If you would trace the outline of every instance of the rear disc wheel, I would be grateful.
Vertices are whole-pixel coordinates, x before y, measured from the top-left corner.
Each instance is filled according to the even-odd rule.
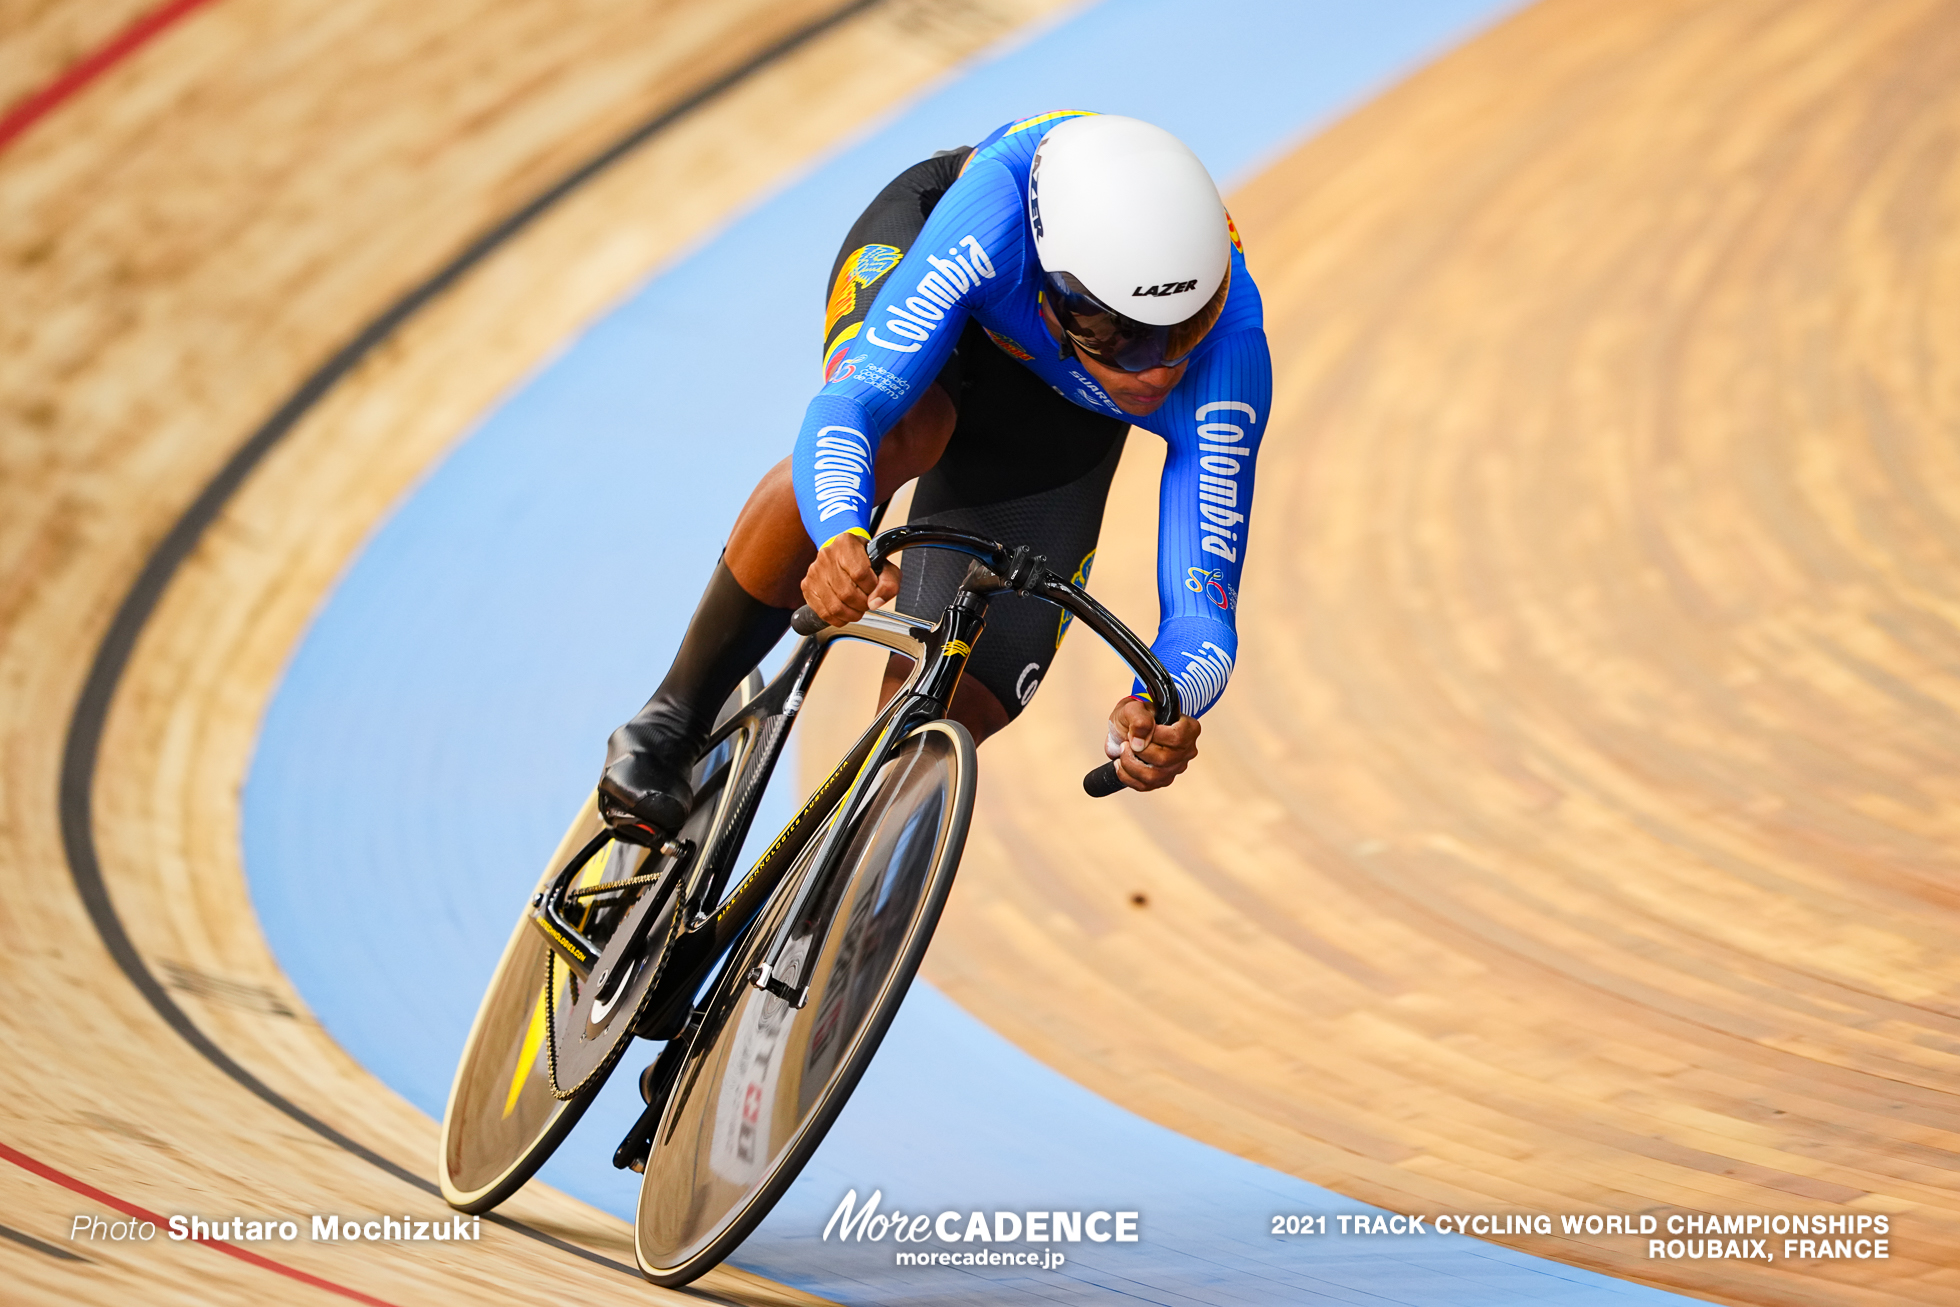
[[[523,1185],[576,1124],[631,1038],[635,1016],[657,979],[678,895],[671,888],[652,901],[647,888],[584,908],[581,927],[603,946],[619,932],[645,925],[644,948],[625,964],[631,971],[603,1002],[558,959],[547,968],[548,949],[531,920],[529,903],[515,926],[466,1040],[443,1120],[437,1171],[444,1200],[469,1214],[487,1212]],[[697,783],[718,775],[725,780],[703,788],[682,835],[704,846],[724,806],[725,782],[746,743],[737,737],[719,747],[694,770]],[[665,860],[636,845],[607,840],[576,875],[573,888],[627,879]],[[593,796],[587,796],[533,892],[540,892],[606,828]],[[724,721],[761,690],[761,678],[753,673],[723,707]],[[552,1060],[555,1053],[559,1090],[576,1090],[567,1098],[553,1092]]]

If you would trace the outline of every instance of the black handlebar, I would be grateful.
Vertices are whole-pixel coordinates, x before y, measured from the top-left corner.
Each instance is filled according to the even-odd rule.
[[[1143,681],[1156,724],[1173,725],[1182,715],[1178,686],[1151,649],[1110,612],[1077,585],[1043,568],[1044,575],[1024,592],[1052,603],[1073,614],[1114,649]]]
[[[912,547],[935,547],[968,554],[995,576],[1002,588],[1043,600],[1068,611],[1112,647],[1143,681],[1157,725],[1171,725],[1182,715],[1177,684],[1151,650],[1113,614],[1079,586],[1047,567],[1045,558],[1023,548],[1010,551],[1000,543],[970,533],[927,526],[899,526],[880,533],[867,544],[867,558],[879,573],[894,554]],[[1112,761],[1093,770],[1083,779],[1084,790],[1092,797],[1103,797],[1125,788]],[[810,636],[827,625],[807,604],[795,612],[790,625],[799,635]]]
[[[1126,788],[1118,773],[1115,762],[1110,761],[1092,770],[1084,777],[1083,784],[1084,791],[1092,798],[1106,797]]]
[[[973,557],[1005,580],[1013,565],[1013,554],[998,542],[966,532],[936,527],[904,525],[883,531],[867,544],[866,554],[874,571],[881,572],[891,556],[905,549],[922,546],[946,549]],[[1029,555],[1036,564],[1043,561],[1039,555]]]

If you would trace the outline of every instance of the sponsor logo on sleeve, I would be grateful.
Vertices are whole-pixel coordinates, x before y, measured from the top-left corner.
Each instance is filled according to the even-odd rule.
[[[913,387],[911,382],[893,371],[867,361],[861,361],[857,371],[858,381],[873,388],[894,399],[903,399]]]
[[[1083,406],[1104,411],[1119,417],[1127,417],[1094,380],[1081,371],[1071,368],[1069,374],[1078,384],[1073,398]]]
[[[862,357],[849,357],[850,342],[858,334],[861,324],[853,323],[842,333],[826,359],[824,373],[825,384],[830,384],[847,378],[853,374]]]
[[[1240,234],[1228,211],[1225,215],[1228,229],[1228,233],[1232,246],[1239,254],[1243,255],[1244,249]]]
[[[872,482],[872,465],[869,444],[862,432],[840,425],[832,425],[821,428],[816,439],[816,456],[813,462],[813,489],[818,502],[818,518],[821,523],[837,515],[856,511],[867,503]]]
[[[1214,414],[1241,413],[1247,425],[1256,423],[1259,417],[1251,405],[1238,401],[1216,401],[1196,408],[1199,442],[1198,511],[1203,523],[1200,549],[1231,562],[1238,562],[1242,528],[1246,520],[1240,493],[1240,475],[1252,452],[1243,425],[1225,420],[1205,421]]]
[[[1210,641],[1203,641],[1196,652],[1185,650],[1179,652],[1187,662],[1182,672],[1172,674],[1178,683],[1181,706],[1186,715],[1195,715],[1208,707],[1221,696],[1233,671],[1234,661],[1231,655],[1220,646]]]
[[[996,276],[996,269],[978,239],[969,234],[946,252],[953,257],[926,256],[930,269],[918,282],[914,293],[898,304],[887,301],[880,310],[888,316],[882,328],[888,335],[882,338],[877,327],[864,333],[868,342],[881,348],[900,353],[917,353],[971,288]]]
[[[862,354],[848,354],[849,342],[845,339],[834,352],[825,374],[826,385],[852,380],[878,391],[893,399],[903,399],[913,387],[913,383],[895,372],[871,362]]]
[[[855,310],[858,290],[867,289],[900,261],[903,252],[897,247],[883,244],[867,244],[856,250],[844,260],[835,279],[827,305],[824,329],[824,340],[834,347],[831,334],[838,324]]]
[[[1236,600],[1235,592],[1227,580],[1223,569],[1209,569],[1200,566],[1188,568],[1185,589],[1202,596],[1217,609],[1228,612],[1234,608]]]

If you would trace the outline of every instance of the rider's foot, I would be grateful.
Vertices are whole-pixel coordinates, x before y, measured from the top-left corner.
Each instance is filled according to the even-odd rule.
[[[642,711],[612,734],[598,787],[601,816],[624,838],[647,844],[678,833],[688,814],[693,795],[688,773],[700,753],[722,703],[787,629],[791,611],[768,606],[747,593],[722,561],[718,563],[667,676]]]
[[[607,759],[598,786],[600,812],[607,822],[629,838],[637,834],[651,840],[676,834],[686,820],[694,795],[687,775],[707,736],[707,724],[658,694],[633,718],[609,737]]]

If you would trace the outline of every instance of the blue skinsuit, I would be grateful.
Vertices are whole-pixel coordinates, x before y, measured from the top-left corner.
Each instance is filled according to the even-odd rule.
[[[1160,493],[1158,584],[1161,614],[1153,650],[1179,683],[1185,713],[1199,716],[1221,696],[1237,655],[1235,619],[1257,451],[1270,408],[1271,372],[1260,299],[1233,232],[1231,285],[1221,317],[1193,355],[1182,379],[1155,413],[1142,419],[1120,411],[1073,358],[1062,361],[1038,310],[1041,277],[1028,215],[1027,188],[1032,157],[1046,130],[1078,113],[1063,111],[1005,125],[984,140],[933,210],[915,242],[893,269],[867,269],[873,305],[862,324],[834,344],[826,368],[828,382],[810,403],[793,455],[794,484],[804,525],[817,543],[868,525],[876,452],[883,437],[935,378],[972,316],[1003,348],[1070,401],[1158,434],[1168,446]]]

